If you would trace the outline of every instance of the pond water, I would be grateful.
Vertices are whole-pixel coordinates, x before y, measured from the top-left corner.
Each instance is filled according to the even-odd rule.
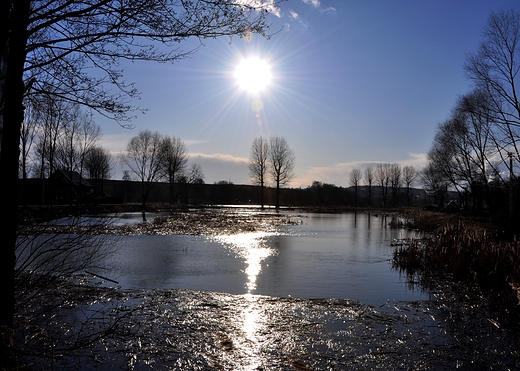
[[[40,257],[47,264],[46,248],[54,256],[66,237],[66,252],[78,262],[94,253],[106,251],[112,255],[100,254],[99,271],[118,282],[107,281],[98,287],[76,283],[90,281],[90,275],[77,277],[80,281],[70,283],[71,301],[63,302],[63,293],[48,294],[43,303],[58,303],[56,310],[41,314],[39,305],[27,305],[21,318],[39,318],[36,337],[43,331],[47,334],[36,342],[37,351],[32,363],[35,370],[64,369],[109,371],[114,369],[149,370],[197,370],[220,369],[232,370],[333,369],[365,370],[424,369],[434,370],[519,369],[517,340],[488,315],[487,305],[469,299],[463,289],[459,294],[451,284],[431,295],[411,289],[405,278],[392,270],[390,262],[394,249],[391,245],[394,240],[422,237],[419,232],[388,228],[393,216],[360,213],[325,214],[305,213],[296,215],[302,224],[280,227],[271,231],[209,237],[180,235],[163,236],[139,235],[124,236],[98,235],[92,240],[83,235],[41,235],[34,240],[19,241],[18,262],[24,262],[34,247],[45,246]],[[114,224],[132,224],[140,220],[141,214],[114,217]],[[83,219],[81,224],[96,224],[100,220]],[[105,285],[122,287],[125,291],[106,289]],[[112,265],[114,269],[108,273],[100,267]],[[27,340],[27,326],[21,326],[23,335]],[[99,339],[92,341],[93,335],[101,334]]]
[[[208,237],[179,235],[163,236],[136,235],[123,237],[118,251],[112,258],[114,269],[111,275],[123,289],[153,289],[178,288],[238,294],[254,294],[285,297],[354,299],[379,308],[389,301],[410,301],[428,299],[428,293],[410,289],[405,277],[391,269],[390,260],[395,249],[390,245],[395,239],[420,238],[420,232],[388,228],[392,216],[363,213],[342,213],[336,214],[304,213],[297,215],[301,218],[302,224],[280,227],[277,232],[258,232],[227,236]]]

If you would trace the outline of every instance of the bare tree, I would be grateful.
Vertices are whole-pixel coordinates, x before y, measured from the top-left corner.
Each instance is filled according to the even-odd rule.
[[[358,187],[359,187],[362,175],[361,170],[357,169],[359,168],[355,168],[351,171],[349,181],[350,181],[350,185],[354,187],[355,201],[355,206],[359,205],[358,204]]]
[[[410,206],[410,191],[412,186],[418,178],[419,174],[413,166],[409,165],[408,166],[404,166],[402,170],[403,181],[406,187],[407,203],[408,206]]]
[[[264,208],[264,186],[266,182],[266,178],[268,169],[269,144],[266,138],[261,136],[254,139],[250,152],[249,163],[249,173],[252,183],[260,186],[261,198],[261,207]]]
[[[480,91],[485,92],[489,99],[488,107],[494,121],[502,135],[502,146],[503,150],[498,153],[501,157],[503,165],[508,166],[508,153],[514,153],[516,159],[520,159],[520,154],[518,146],[520,137],[520,102],[517,95],[519,90],[517,75],[520,55],[520,13],[512,9],[492,14],[483,30],[483,40],[477,52],[468,56],[465,65],[467,75],[475,84]]]
[[[189,157],[186,146],[182,139],[174,136],[164,138],[163,147],[163,156],[162,171],[170,186],[170,203],[175,204],[175,183],[185,170]]]
[[[90,113],[82,111],[79,105],[69,105],[69,111],[67,112],[66,121],[62,128],[60,136],[58,138],[58,144],[56,154],[56,161],[59,168],[67,170],[71,172],[75,171],[84,176],[84,164],[86,155],[96,144],[99,140],[101,133],[99,125],[95,124]]]
[[[31,102],[32,107],[39,113],[38,132],[38,136],[35,150],[38,156],[39,168],[40,168],[39,175],[42,180],[54,172],[57,168],[58,144],[60,138],[69,119],[68,113],[70,105],[62,100],[49,95],[45,95],[37,97],[32,97]]]
[[[122,164],[127,166],[136,178],[141,182],[142,210],[141,210],[144,222],[146,220],[145,211],[147,199],[153,186],[158,182],[161,177],[161,173],[163,160],[163,147],[164,139],[160,133],[146,130],[140,132],[138,135],[132,138],[127,145],[126,153],[121,156],[121,160]]]
[[[204,184],[204,174],[201,165],[194,162],[185,172],[179,179],[180,183],[184,184],[185,194],[185,202],[188,203],[190,202],[190,193],[192,192],[194,185]]]
[[[45,226],[21,226],[16,248],[16,262],[15,283],[16,311],[23,314],[23,319],[28,326],[34,322],[38,323],[37,328],[44,333],[46,340],[36,342],[18,343],[17,348],[26,356],[38,359],[39,367],[51,369],[56,366],[56,359],[77,348],[78,344],[86,344],[107,334],[110,329],[110,322],[105,322],[106,328],[99,328],[94,331],[84,331],[85,324],[69,327],[65,333],[51,331],[54,324],[63,328],[66,321],[61,315],[70,305],[72,296],[79,294],[71,292],[74,287],[83,286],[79,281],[93,275],[109,280],[110,271],[113,259],[111,255],[116,252],[120,241],[120,237],[103,234],[106,225],[112,222],[110,218],[100,217],[94,222],[90,219],[83,219],[70,217],[65,224],[63,220],[47,222]],[[43,321],[42,318],[53,318],[53,321]],[[85,312],[86,317],[92,316]],[[59,319],[64,320],[60,324]]]
[[[449,180],[451,187],[457,191],[461,198],[469,195],[473,200],[473,205],[478,206],[483,202],[489,204],[490,196],[489,179],[491,173],[499,174],[500,165],[495,165],[496,154],[501,151],[499,141],[495,136],[489,113],[486,94],[479,91],[475,91],[460,98],[457,103],[450,117],[438,127],[432,146],[428,154],[428,159],[438,173],[442,172],[445,179]]]
[[[63,135],[64,128],[69,120],[70,103],[64,101],[58,97],[51,95],[42,95],[38,96],[31,96],[27,101],[28,106],[35,119],[37,119],[37,135],[34,150],[34,159],[36,176],[40,178],[42,191],[40,201],[40,205],[49,202],[55,198],[51,187],[49,200],[45,200],[45,179],[53,173],[57,167],[60,137]]]
[[[391,164],[388,169],[389,171],[390,183],[392,191],[392,195],[393,207],[398,206],[399,200],[399,194],[402,182],[402,169],[400,165],[398,164]]]
[[[87,153],[85,160],[85,170],[87,175],[91,182],[95,185],[97,196],[103,196],[103,184],[104,180],[110,179],[113,168],[113,161],[110,152],[100,147],[92,147]]]
[[[272,2],[240,2],[224,0],[175,1],[167,2],[160,0],[134,0],[123,2],[112,0],[58,1],[24,0],[0,0],[0,106],[0,122],[2,126],[0,169],[3,179],[3,212],[11,216],[7,223],[0,223],[0,232],[7,247],[2,250],[0,271],[3,284],[0,294],[4,302],[4,309],[0,318],[0,329],[12,328],[14,311],[14,282],[16,231],[17,194],[20,129],[23,118],[23,95],[50,92],[66,100],[81,103],[109,117],[119,120],[127,120],[132,109],[129,100],[136,96],[137,92],[133,86],[125,83],[117,64],[121,59],[134,60],[175,61],[199,49],[183,50],[177,44],[192,37],[201,39],[255,33],[267,35],[266,17],[275,6]]]
[[[449,184],[449,180],[445,178],[444,173],[438,169],[430,162],[421,172],[420,177],[423,184],[427,191],[434,196],[434,203],[439,206],[443,205],[446,198],[446,192],[448,188]]]
[[[379,183],[382,193],[382,206],[385,207],[387,206],[387,196],[390,177],[390,164],[386,163],[376,165],[375,176],[376,181]]]
[[[294,177],[295,155],[293,150],[289,146],[285,138],[281,137],[271,137],[269,145],[269,168],[272,179],[276,185],[276,209],[279,209],[280,205],[280,187],[291,181]]]
[[[364,180],[365,184],[368,188],[368,204],[369,208],[371,206],[372,192],[372,186],[375,178],[374,171],[372,167],[366,167],[364,173]]]

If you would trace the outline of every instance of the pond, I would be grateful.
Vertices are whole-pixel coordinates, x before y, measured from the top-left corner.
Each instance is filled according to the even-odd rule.
[[[399,273],[391,269],[390,262],[394,249],[391,245],[394,240],[420,237],[420,232],[388,227],[393,217],[371,213],[302,213],[297,215],[301,220],[301,224],[280,227],[276,232],[259,232],[211,237],[178,235],[162,236],[138,235],[122,237],[120,247],[110,263],[115,263],[111,276],[124,289],[188,289],[237,294],[253,294],[282,297],[352,299],[377,307],[383,306],[389,301],[411,301],[428,299],[428,294],[418,290],[414,290]]]
[[[95,252],[110,251],[100,256],[99,271],[116,281],[92,279],[91,274],[77,276],[63,284],[62,291],[50,290],[43,301],[52,310],[41,315],[39,305],[24,305],[21,318],[37,318],[39,322],[34,328],[38,336],[42,327],[48,335],[37,339],[31,360],[36,369],[112,370],[116,369],[145,370],[196,370],[347,369],[351,370],[426,369],[436,370],[519,369],[517,340],[488,315],[486,303],[469,298],[462,287],[448,283],[430,294],[417,290],[390,267],[394,241],[422,237],[420,232],[388,227],[395,217],[369,213],[292,213],[302,223],[263,230],[269,231],[207,237],[186,235],[96,235],[93,240],[81,235],[59,235],[54,239],[44,233],[37,238],[52,253],[61,246],[74,247],[65,250],[77,262]],[[142,216],[127,214],[112,220],[117,225],[133,225]],[[31,238],[20,242],[19,262],[23,262],[33,246]],[[85,225],[97,224],[98,220],[86,218],[80,221]],[[21,326],[23,339],[34,339],[26,334],[26,326]],[[113,267],[109,273],[103,270],[105,266]],[[84,285],[94,280],[97,285]],[[47,263],[47,255],[40,256]]]

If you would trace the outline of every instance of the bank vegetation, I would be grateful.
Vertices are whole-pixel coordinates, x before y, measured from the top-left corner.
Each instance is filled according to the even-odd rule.
[[[504,229],[492,219],[481,217],[471,217],[462,215],[421,210],[413,210],[406,214],[410,225],[426,231],[427,239],[410,241],[397,247],[393,256],[393,266],[407,275],[409,280],[431,290],[440,284],[448,282],[463,287],[469,300],[484,300],[488,308],[489,316],[501,324],[516,327],[520,313],[519,299],[520,295],[520,248],[517,238],[504,233]]]

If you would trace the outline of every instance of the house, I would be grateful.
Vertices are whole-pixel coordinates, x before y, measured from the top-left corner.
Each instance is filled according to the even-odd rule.
[[[56,170],[49,178],[51,196],[57,204],[66,203],[73,204],[71,203],[83,202],[92,196],[93,190],[93,186],[76,171],[60,170]]]

